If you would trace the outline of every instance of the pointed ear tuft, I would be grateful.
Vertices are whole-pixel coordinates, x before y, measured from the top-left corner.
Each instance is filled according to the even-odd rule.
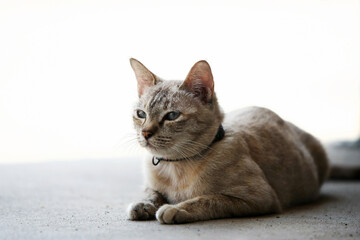
[[[146,89],[155,85],[159,82],[161,81],[158,77],[147,69],[142,63],[137,60],[131,57],[130,62],[131,66],[134,71],[137,80],[138,90],[138,96],[141,97],[143,93],[144,93]]]
[[[180,88],[181,89],[191,92],[194,96],[198,98],[204,103],[209,103],[212,101],[214,94],[214,83],[212,74],[210,66],[204,59],[194,64],[185,80]]]

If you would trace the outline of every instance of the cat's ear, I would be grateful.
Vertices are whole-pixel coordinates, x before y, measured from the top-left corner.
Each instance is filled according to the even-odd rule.
[[[203,60],[196,63],[191,69],[188,75],[180,88],[181,89],[191,92],[194,96],[200,99],[203,103],[207,103],[211,102],[214,95],[214,83],[212,74],[210,66],[205,60]]]
[[[147,69],[142,63],[137,60],[131,57],[130,62],[131,66],[134,71],[137,80],[138,90],[138,96],[141,97],[143,93],[144,93],[146,89],[155,85],[162,80],[158,77]]]

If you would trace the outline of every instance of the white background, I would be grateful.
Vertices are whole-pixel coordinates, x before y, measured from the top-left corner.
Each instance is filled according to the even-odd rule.
[[[250,105],[266,106],[326,142],[345,139],[352,140],[359,135],[360,57],[360,1],[351,0],[271,1],[246,0],[242,1],[112,1],[108,0],[98,1],[7,1],[0,1],[0,163],[59,160],[124,157],[141,154],[140,148],[136,147],[131,120],[132,106],[136,99],[136,81],[128,61],[131,56],[137,58],[156,74],[166,79],[183,79],[195,61],[206,59],[212,67],[217,95],[224,110],[228,111]]]

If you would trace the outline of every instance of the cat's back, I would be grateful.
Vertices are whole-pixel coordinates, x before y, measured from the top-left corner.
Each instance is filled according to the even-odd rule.
[[[269,125],[270,126],[276,124],[283,124],[284,121],[274,112],[266,108],[258,107],[254,106],[252,107],[248,107],[236,110],[225,115],[224,125],[228,126],[232,128],[250,128],[248,129],[262,127]]]
[[[225,118],[224,126],[232,135],[234,145],[238,144],[246,147],[252,160],[261,168],[270,184],[278,194],[281,202],[283,202],[285,206],[307,201],[307,195],[315,197],[319,187],[326,177],[328,169],[328,161],[324,150],[321,145],[314,137],[290,123],[285,121],[275,113],[269,109],[257,107],[249,107],[229,113]],[[243,152],[243,149],[238,150]]]

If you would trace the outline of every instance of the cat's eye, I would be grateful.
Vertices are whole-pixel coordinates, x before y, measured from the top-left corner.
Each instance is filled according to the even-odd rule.
[[[180,115],[182,113],[175,111],[171,112],[170,112],[165,115],[164,120],[169,120],[171,121],[177,119]]]
[[[137,110],[137,116],[140,118],[146,118],[146,113],[145,112],[141,110]]]

